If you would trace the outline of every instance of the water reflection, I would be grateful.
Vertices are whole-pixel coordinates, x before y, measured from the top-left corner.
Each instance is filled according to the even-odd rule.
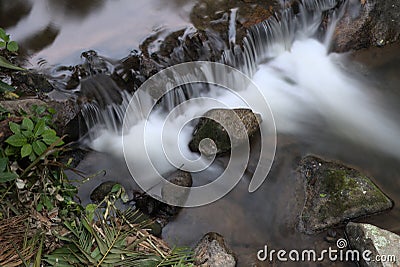
[[[136,1],[122,0],[118,1],[90,0],[63,0],[57,1],[43,0],[29,1],[12,1],[16,3],[24,3],[27,7],[31,6],[30,12],[24,12],[17,21],[12,24],[10,19],[8,32],[12,34],[13,38],[22,44],[22,50],[32,53],[31,63],[34,67],[44,58],[50,65],[74,65],[81,62],[80,55],[83,51],[93,49],[104,55],[114,58],[121,58],[129,54],[131,50],[137,48],[141,42],[146,36],[159,29],[168,29],[175,30],[184,28],[190,25],[189,14],[196,0],[176,0],[172,1],[160,0],[140,0]],[[17,4],[2,4],[2,11],[4,6],[10,8]]]
[[[91,13],[99,10],[104,7],[105,1],[103,0],[56,0],[58,1],[51,0],[47,0],[48,5],[51,13],[56,12],[63,15],[67,15],[73,17],[76,19],[83,19]]]
[[[32,8],[32,4],[28,1],[22,0],[15,0],[11,1],[7,0],[0,0],[0,12],[1,24],[0,26],[7,29],[8,28],[16,25],[18,22],[29,14]]]
[[[22,53],[29,55],[31,55],[44,49],[49,46],[54,42],[60,31],[60,29],[54,25],[50,24],[43,29],[33,33],[29,36],[19,42],[21,47]]]

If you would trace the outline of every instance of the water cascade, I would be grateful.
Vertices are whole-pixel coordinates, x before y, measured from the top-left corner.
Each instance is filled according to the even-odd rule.
[[[398,125],[389,119],[389,115],[382,106],[378,96],[372,95],[369,86],[348,73],[342,65],[346,56],[329,53],[330,40],[335,24],[343,9],[337,7],[339,1],[329,0],[308,0],[298,5],[298,12],[290,8],[285,9],[279,14],[253,27],[244,40],[243,49],[239,51],[235,42],[232,22],[229,33],[232,49],[228,49],[223,53],[222,62],[235,67],[251,77],[268,101],[275,119],[278,132],[292,134],[306,134],[312,129],[321,129],[339,136],[384,152],[400,157],[400,146],[396,139],[400,132]],[[148,118],[141,117],[141,108],[149,101],[137,98],[137,109],[128,111],[126,115],[130,122],[123,126],[129,128],[129,134],[123,138],[129,143],[129,156],[140,159],[146,150],[161,173],[171,171],[176,168],[171,165],[165,156],[164,150],[176,150],[189,157],[198,157],[187,149],[190,140],[194,124],[189,124],[183,127],[179,124],[191,116],[199,116],[212,107],[195,105],[187,106],[175,119],[177,128],[182,128],[178,144],[174,143],[175,137],[171,136],[162,145],[160,136],[169,111],[186,100],[201,96],[216,99],[233,108],[245,106],[243,102],[223,90],[209,86],[195,84],[194,86],[188,85],[178,88],[164,97],[161,103]],[[92,104],[83,110],[90,130],[96,128],[90,136],[89,143],[93,149],[123,158],[122,138],[118,130],[120,121],[131,95],[124,95],[122,105],[109,105],[103,112]],[[198,75],[217,75],[203,72],[181,77],[182,81],[191,82]],[[321,23],[323,19],[329,20],[328,26],[321,36]],[[146,124],[148,136],[144,136],[140,129]],[[143,138],[146,138],[146,149],[141,145]],[[236,10],[231,10],[231,18],[236,17]],[[241,93],[246,94],[246,89]]]

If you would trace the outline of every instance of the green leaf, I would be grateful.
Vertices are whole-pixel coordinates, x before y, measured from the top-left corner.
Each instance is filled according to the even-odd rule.
[[[12,146],[17,147],[21,147],[26,144],[27,144],[27,140],[26,137],[21,134],[15,134],[11,136],[5,141],[5,142],[11,145]]]
[[[50,107],[50,108],[47,109],[50,114],[54,115],[56,112],[56,110],[55,109]]]
[[[4,57],[0,56],[0,67],[8,68],[9,69],[21,71],[25,71],[26,69],[16,66],[11,63],[6,59]]]
[[[36,141],[34,141],[32,145],[33,150],[36,154],[36,155],[40,156],[41,155],[46,151],[47,147],[42,141],[38,140]]]
[[[11,92],[15,91],[15,88],[12,86],[7,84],[0,80],[0,92],[2,93],[7,92]]]
[[[120,184],[116,184],[112,187],[111,192],[112,193],[116,193],[123,188],[122,187]]]
[[[0,41],[0,48],[2,48],[6,47],[6,42],[2,41]]]
[[[9,122],[9,126],[11,131],[15,134],[21,133],[20,132],[20,125],[17,124],[13,122]]]
[[[36,209],[39,213],[40,212],[43,210],[43,204],[42,203],[38,203],[36,207]]]
[[[11,41],[7,44],[7,48],[10,52],[14,52],[18,51],[19,47],[17,42],[13,41]]]
[[[7,38],[8,37],[4,29],[2,28],[0,28],[0,38],[6,42],[8,41]]]
[[[8,158],[0,158],[0,172],[4,172],[6,170],[8,163]]]
[[[54,207],[50,199],[47,195],[43,195],[42,199],[44,207],[47,207],[45,208],[49,211],[53,209]]]
[[[44,133],[43,135],[42,133],[43,142],[47,144],[47,145],[51,145],[57,142],[58,141],[60,142],[56,145],[59,146],[63,144],[63,141],[61,140],[59,141],[60,138],[59,137],[54,134],[56,133]]]
[[[4,183],[6,182],[13,181],[19,177],[17,174],[10,172],[3,172],[1,173],[0,174],[0,183]]]
[[[44,235],[42,235],[40,243],[38,250],[36,254],[35,261],[33,267],[41,267],[42,256],[43,248]]]
[[[47,107],[43,105],[35,105],[33,110],[36,114],[40,115],[42,114],[46,111]]]
[[[34,136],[32,131],[23,131],[21,132],[28,140]]]
[[[36,157],[35,153],[31,153],[29,156],[29,160],[32,162],[36,160],[37,157]]]
[[[13,156],[17,154],[19,154],[17,153],[21,150],[19,148],[12,146],[7,146],[5,150],[4,151],[6,156]]]
[[[28,118],[24,118],[21,127],[22,125],[22,129],[30,131],[32,131],[34,127],[34,124],[31,119]]]
[[[28,144],[25,144],[21,149],[21,157],[23,158],[29,156],[32,152],[32,145]]]
[[[95,204],[89,204],[85,207],[85,211],[89,222],[92,222],[94,219],[95,212],[97,208],[97,205]]]
[[[43,119],[40,119],[36,124],[33,131],[35,137],[37,137],[44,133],[45,129],[46,129],[46,125]]]

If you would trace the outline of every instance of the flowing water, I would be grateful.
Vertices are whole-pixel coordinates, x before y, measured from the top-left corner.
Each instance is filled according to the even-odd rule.
[[[396,138],[400,135],[398,76],[400,55],[396,46],[354,54],[341,55],[329,53],[330,27],[322,39],[319,29],[323,11],[333,7],[337,1],[307,1],[296,16],[289,10],[283,11],[278,20],[274,18],[253,28],[245,40],[244,53],[235,51],[234,25],[230,22],[229,31],[231,49],[225,52],[222,60],[250,75],[268,101],[275,119],[278,135],[278,142],[275,160],[267,179],[257,192],[248,194],[248,186],[257,157],[252,155],[247,172],[234,190],[221,200],[203,207],[183,209],[176,219],[167,225],[162,234],[171,243],[179,245],[194,245],[206,232],[215,231],[224,235],[228,243],[238,255],[240,266],[248,266],[256,261],[256,252],[266,245],[275,249],[304,249],[315,248],[319,251],[333,245],[325,241],[326,233],[313,236],[303,235],[296,230],[297,217],[304,201],[303,186],[296,173],[297,164],[302,157],[309,154],[316,154],[328,159],[339,160],[357,168],[374,178],[374,182],[398,204],[400,185],[399,179],[400,145]],[[127,94],[123,105],[110,105],[104,113],[99,112],[96,105],[88,106],[86,112],[98,116],[89,120],[88,129],[96,125],[101,127],[89,133],[89,145],[100,153],[92,153],[78,166],[88,173],[95,173],[101,168],[107,170],[107,174],[81,187],[80,196],[84,203],[89,202],[88,193],[95,185],[110,179],[119,181],[131,192],[135,186],[123,162],[123,149],[118,123],[114,118],[116,113],[121,118],[131,96]],[[176,103],[167,99],[166,110],[161,107],[145,120],[136,112],[126,127],[130,128],[130,135],[125,137],[131,151],[131,156],[140,161],[144,153],[141,143],[141,125],[146,124],[148,128],[148,146],[149,154],[164,173],[174,169],[164,156],[161,144],[156,141],[162,130],[166,114]],[[90,38],[114,38],[127,43],[137,43],[142,36],[135,29],[149,29],[139,25],[132,31],[129,22],[118,21],[127,26],[113,37],[100,35],[97,31],[82,40],[76,47],[95,48],[110,56],[121,56],[104,49],[102,40]],[[195,90],[188,94],[175,93],[171,98],[178,98],[182,101],[189,97],[205,96],[220,100],[233,108],[245,105],[238,98],[215,86],[203,91]],[[56,42],[33,57],[45,57],[47,61],[57,63],[77,54],[78,49]],[[400,209],[396,206],[392,211],[358,221],[372,223],[400,234]],[[202,184],[213,180],[224,169],[224,160],[219,160],[209,169],[193,175],[196,184]],[[193,124],[189,124],[181,132],[180,144],[169,142],[167,149],[185,148],[193,129]],[[44,12],[43,25],[48,23],[50,14],[44,10],[53,6],[45,1],[37,1],[31,12]],[[115,14],[112,3],[99,1],[93,14]],[[188,106],[184,113],[185,117],[200,115],[210,107]],[[167,18],[160,23],[176,25],[184,22],[164,10],[160,12]],[[329,16],[332,27],[341,10],[337,10]],[[71,42],[68,31],[70,24],[78,23],[75,18],[64,27],[66,36]],[[67,16],[59,18],[53,12],[50,16],[61,24],[65,22]],[[18,29],[18,25],[29,22],[29,16],[11,30],[24,36]],[[67,46],[62,53],[53,56],[52,50]],[[154,8],[163,1],[154,0],[147,4]],[[86,18],[79,17],[86,23],[90,23],[90,13],[85,13]],[[354,266],[350,263],[336,263],[331,266]],[[189,157],[198,157],[186,149],[183,153]],[[257,148],[260,144],[260,137],[251,144]],[[137,35],[126,38],[128,30]],[[238,10],[231,9],[231,20]],[[377,53],[380,61],[371,60]],[[337,228],[338,236],[343,236],[342,230]],[[251,98],[244,89],[242,95]],[[191,1],[182,1],[190,7]],[[175,119],[178,128],[181,119]],[[292,266],[301,266],[297,263]]]

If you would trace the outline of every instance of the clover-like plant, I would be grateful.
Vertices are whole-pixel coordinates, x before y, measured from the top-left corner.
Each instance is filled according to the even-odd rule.
[[[18,154],[22,158],[28,157],[32,161],[36,160],[37,156],[42,156],[47,149],[48,149],[50,145],[61,146],[64,142],[57,136],[56,132],[47,125],[44,118],[39,118],[35,124],[30,118],[24,118],[21,124],[10,122],[9,124],[10,130],[14,133],[5,142],[11,146],[6,149],[6,154],[10,155],[14,155]]]
[[[15,41],[10,40],[10,35],[6,33],[4,29],[2,28],[0,28],[0,48],[5,48],[9,51],[11,52],[15,52],[18,51],[19,47],[17,42]]]

